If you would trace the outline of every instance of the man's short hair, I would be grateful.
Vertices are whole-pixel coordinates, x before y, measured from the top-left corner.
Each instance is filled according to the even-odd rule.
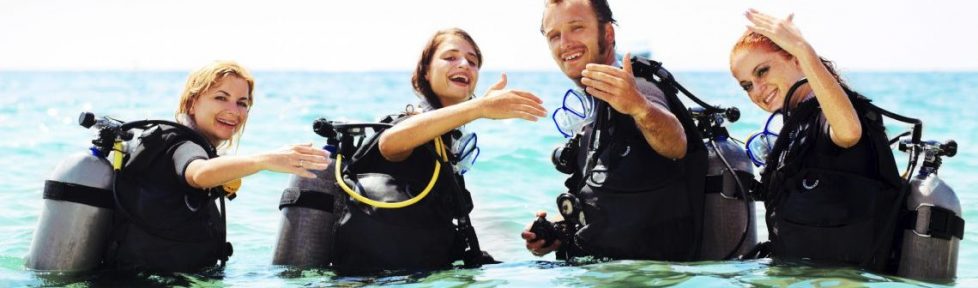
[[[603,24],[608,23],[617,24],[616,20],[613,17],[612,12],[607,1],[608,0],[589,0],[590,5],[592,8],[595,14],[599,24]],[[565,0],[546,0],[546,5],[557,4],[561,3]]]

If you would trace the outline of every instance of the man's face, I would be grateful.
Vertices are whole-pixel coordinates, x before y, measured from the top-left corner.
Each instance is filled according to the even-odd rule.
[[[605,24],[605,29],[601,29],[589,1],[583,0],[566,0],[558,4],[550,4],[545,8],[542,26],[542,33],[547,40],[552,56],[565,75],[580,84],[581,74],[587,63],[611,64],[608,47],[614,37],[610,22]]]

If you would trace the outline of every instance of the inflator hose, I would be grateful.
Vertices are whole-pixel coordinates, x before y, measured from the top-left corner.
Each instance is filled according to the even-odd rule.
[[[441,161],[435,158],[435,167],[431,178],[429,182],[422,192],[413,198],[399,202],[383,202],[374,200],[366,197],[358,193],[348,186],[343,179],[342,174],[342,154],[337,154],[336,161],[335,175],[337,183],[341,188],[345,192],[351,197],[365,204],[378,208],[390,209],[403,208],[414,204],[426,197],[433,188],[437,181],[441,167]],[[434,142],[437,155],[448,161],[446,152],[441,137],[436,137]]]

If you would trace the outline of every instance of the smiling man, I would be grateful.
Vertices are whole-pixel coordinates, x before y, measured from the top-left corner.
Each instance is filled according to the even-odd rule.
[[[706,160],[704,148],[691,124],[685,126],[674,113],[686,113],[680,103],[671,103],[657,84],[633,76],[631,61],[618,61],[615,56],[615,20],[606,0],[546,0],[540,29],[549,46],[552,57],[563,73],[595,100],[593,120],[576,133],[577,145],[571,145],[574,171],[566,184],[570,192],[560,196],[573,198],[579,211],[562,214],[569,219],[557,223],[567,234],[551,244],[528,229],[522,233],[528,250],[539,257],[558,249],[558,257],[595,256],[619,259],[645,259],[679,261],[696,259],[702,230],[703,194]]]

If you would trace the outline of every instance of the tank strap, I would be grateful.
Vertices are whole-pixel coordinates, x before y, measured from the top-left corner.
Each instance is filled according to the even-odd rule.
[[[286,207],[301,207],[314,209],[334,213],[334,206],[335,196],[322,191],[303,189],[292,187],[285,190],[280,201],[279,208],[280,210]]]
[[[223,244],[216,253],[220,262],[219,266],[223,268],[227,264],[229,257],[233,255],[233,245],[229,242],[227,242],[227,213],[225,205],[225,190],[219,187],[217,188],[213,188],[211,192],[217,191],[220,196],[220,212],[222,216],[221,241]]]
[[[79,203],[106,209],[114,209],[114,203],[111,190],[95,188],[86,186],[49,180],[46,180],[43,195],[43,199],[58,200]]]
[[[724,174],[718,175],[706,176],[705,187],[704,194],[723,194],[723,183],[724,175],[726,175],[726,170]],[[741,179],[742,182],[750,186],[750,181],[755,181],[753,174],[742,171],[735,171],[736,176]],[[728,198],[743,199],[741,188],[734,187],[738,190],[735,195],[721,195]],[[751,190],[748,186],[744,188]]]
[[[903,229],[908,230],[922,237],[931,237],[950,240],[952,236],[963,240],[965,221],[951,210],[941,207],[927,205],[923,205],[914,210],[906,212],[901,225]],[[926,217],[924,221],[918,221],[918,216]]]

